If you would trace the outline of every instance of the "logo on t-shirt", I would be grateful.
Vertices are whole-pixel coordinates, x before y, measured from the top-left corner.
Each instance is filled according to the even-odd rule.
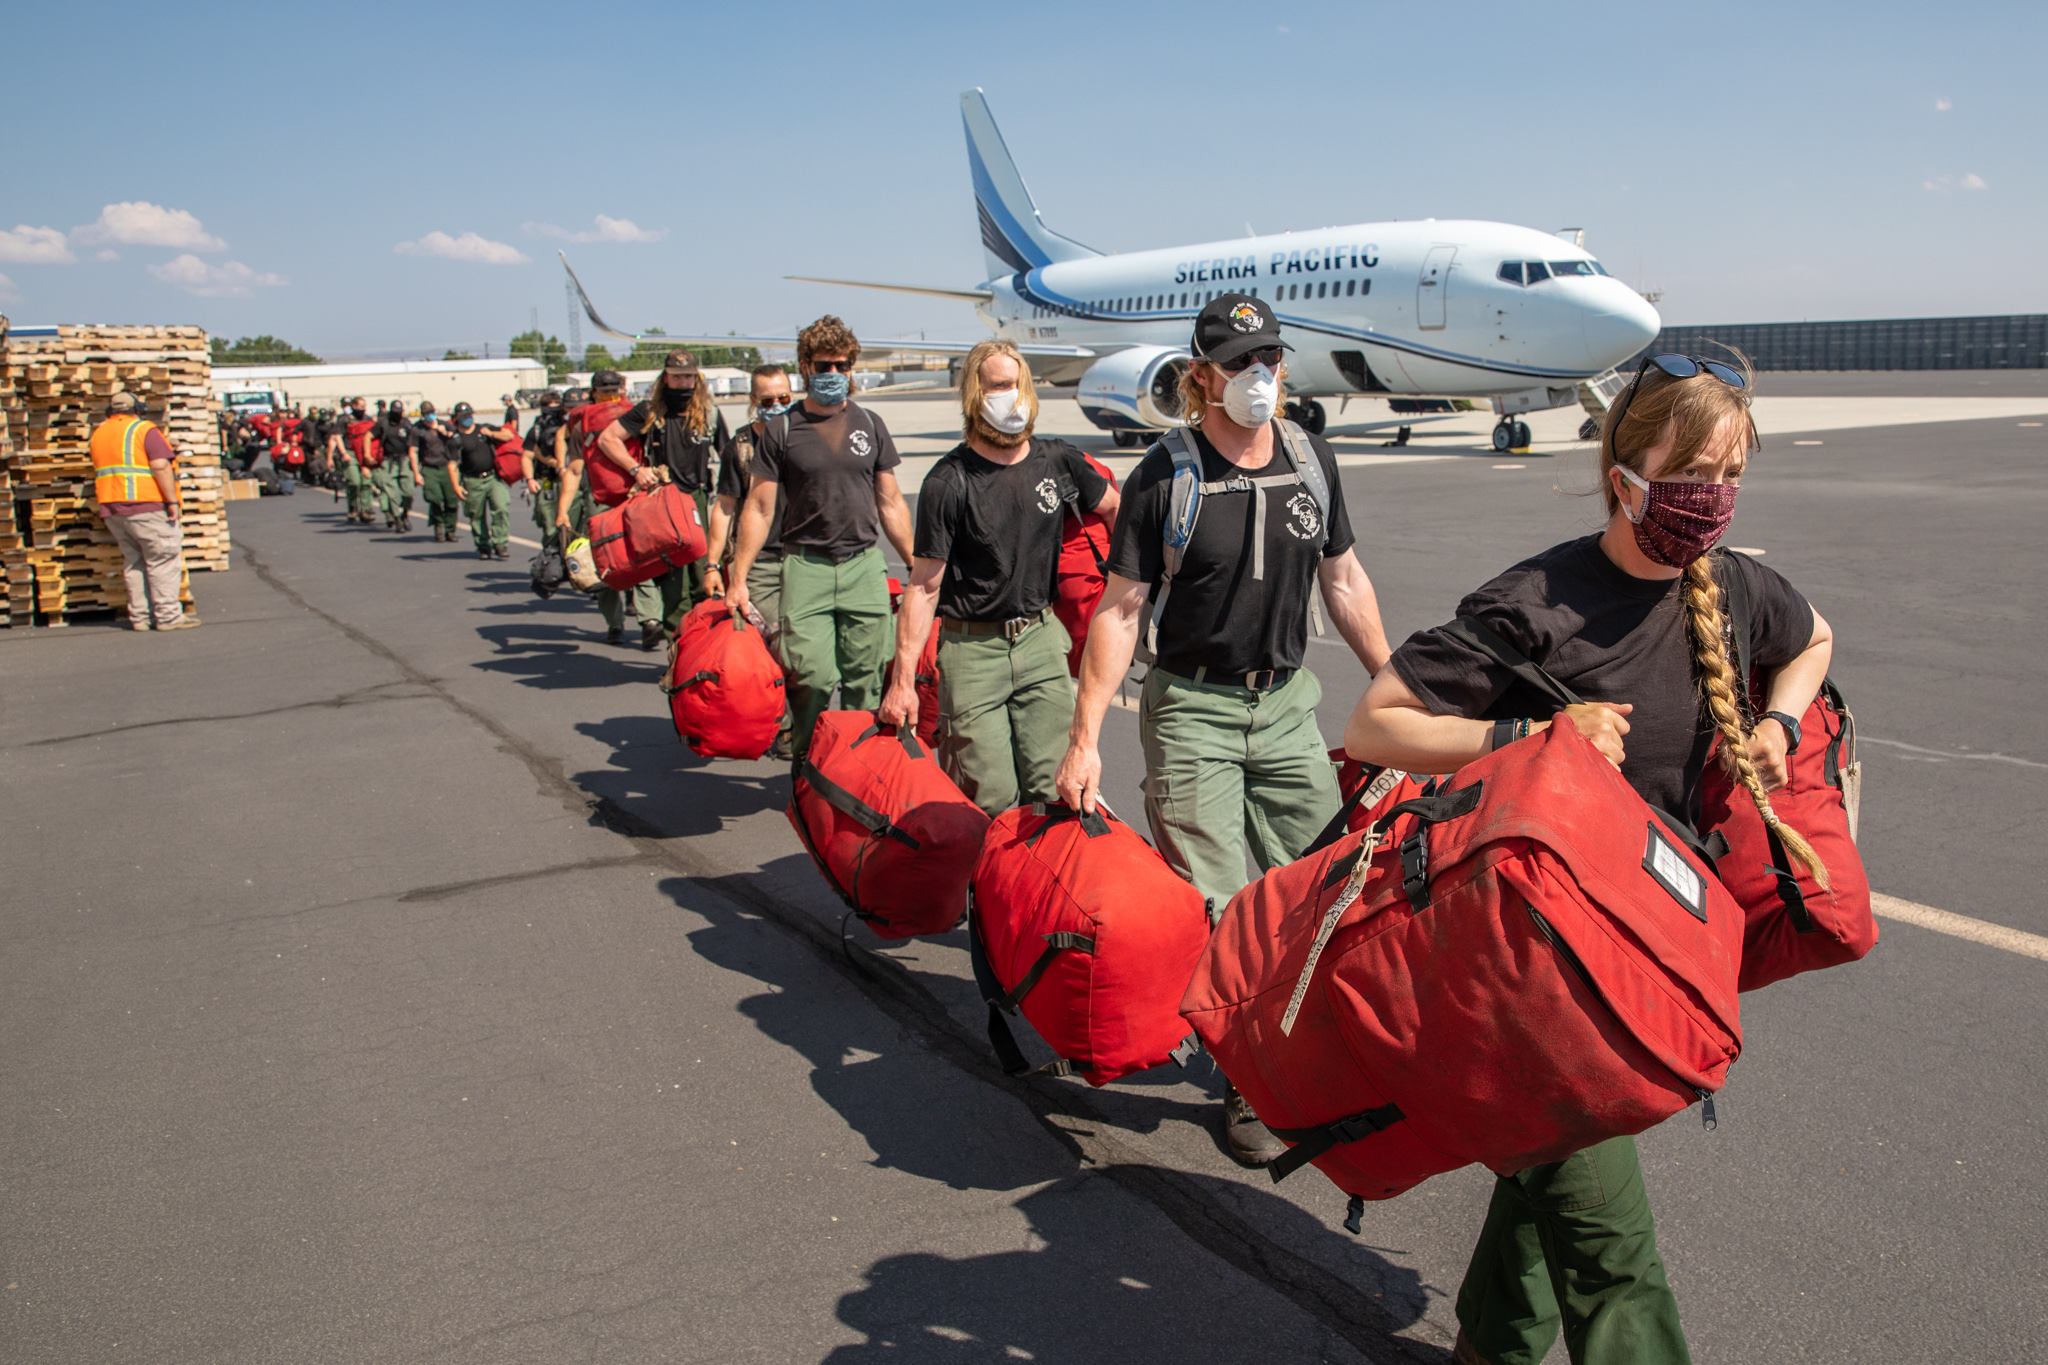
[[[872,443],[867,431],[855,429],[850,435],[848,442],[850,448],[857,458],[867,458],[872,452]]]
[[[1299,539],[1310,541],[1319,539],[1322,528],[1320,509],[1312,495],[1304,490],[1294,495],[1287,504],[1290,517],[1286,529]]]
[[[1058,510],[1060,503],[1056,481],[1050,477],[1040,481],[1036,487],[1039,508],[1043,513],[1051,514]]]

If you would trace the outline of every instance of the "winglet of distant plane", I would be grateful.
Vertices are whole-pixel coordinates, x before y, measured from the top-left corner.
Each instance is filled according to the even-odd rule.
[[[796,281],[863,288],[986,303],[994,300],[993,292],[985,289],[959,289],[882,283],[789,275],[785,279]]]
[[[558,256],[561,260],[586,314],[592,323],[599,331],[616,338],[638,342],[644,338],[637,335],[624,333],[610,326],[600,318],[574,271],[567,261],[565,253],[558,249]]]

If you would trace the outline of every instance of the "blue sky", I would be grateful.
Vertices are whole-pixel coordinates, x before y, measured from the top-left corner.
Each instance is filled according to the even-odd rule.
[[[1661,290],[1670,323],[2048,311],[2048,159],[2040,155],[2048,7],[2011,4],[1789,6],[1177,4],[647,6],[454,5],[10,5],[0,115],[11,153],[0,205],[0,308],[18,321],[194,322],[227,336],[271,332],[336,357],[498,346],[530,323],[566,337],[560,245],[615,326],[782,332],[831,310],[868,335],[978,335],[966,304],[788,283],[789,272],[965,286],[983,278],[956,96],[981,85],[1049,224],[1106,251],[1388,218],[1467,217],[1588,230],[1587,243],[1617,276]]]

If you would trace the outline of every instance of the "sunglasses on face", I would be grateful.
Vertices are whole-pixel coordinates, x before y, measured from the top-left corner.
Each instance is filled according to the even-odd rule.
[[[1239,374],[1255,363],[1264,365],[1269,369],[1278,369],[1283,355],[1283,348],[1275,346],[1256,349],[1227,362],[1215,362],[1222,371],[1228,374]]]
[[[829,372],[850,373],[854,364],[849,360],[817,360],[812,362],[811,373],[820,374]]]
[[[1670,353],[1646,356],[1639,365],[1637,374],[1617,406],[1610,430],[1618,431],[1620,423],[1650,366],[1654,365],[1668,376],[1678,380],[1690,379],[1703,372],[1737,390],[1747,389],[1748,381],[1741,372],[1721,362]]]

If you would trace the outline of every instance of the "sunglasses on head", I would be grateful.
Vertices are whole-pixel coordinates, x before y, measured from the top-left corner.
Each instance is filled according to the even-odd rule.
[[[811,364],[811,372],[819,374],[829,372],[850,373],[854,364],[849,360],[814,360]]]
[[[1226,362],[1211,362],[1224,372],[1230,374],[1240,373],[1256,362],[1270,369],[1277,369],[1281,362],[1284,352],[1282,347],[1272,346],[1255,349]]]
[[[1620,423],[1650,366],[1654,365],[1668,376],[1678,380],[1690,379],[1703,372],[1737,390],[1748,388],[1748,380],[1741,372],[1721,362],[1671,353],[1645,356],[1639,365],[1636,376],[1618,404],[1608,430],[1618,432]]]

